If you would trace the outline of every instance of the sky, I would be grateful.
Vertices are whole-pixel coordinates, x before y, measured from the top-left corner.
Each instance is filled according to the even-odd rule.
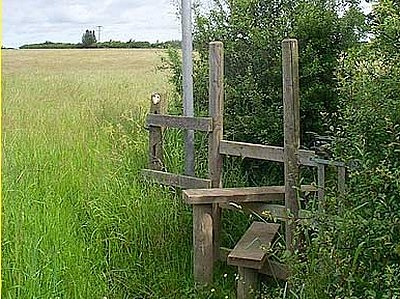
[[[116,40],[125,41],[132,40],[153,42],[177,39],[181,39],[181,28],[180,21],[177,16],[177,4],[181,0],[48,0],[3,0],[3,26],[2,45],[6,47],[18,47],[24,44],[41,43],[45,41],[79,43],[86,29],[95,30],[97,39],[99,39],[97,26],[101,26],[100,41]],[[362,1],[365,10],[370,10],[369,5]],[[202,0],[203,4],[208,1]]]
[[[175,39],[181,39],[180,22],[177,16],[176,0],[66,0],[3,0],[3,24],[2,45],[6,47],[18,47],[24,44],[39,43],[47,41],[76,43],[81,42],[82,35],[87,29],[95,31],[98,39],[98,26],[103,26],[100,35],[100,41],[117,40],[126,41],[130,39],[140,41],[163,41]]]

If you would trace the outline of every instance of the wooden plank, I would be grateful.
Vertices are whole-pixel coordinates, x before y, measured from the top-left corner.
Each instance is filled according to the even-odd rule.
[[[238,267],[238,270],[239,278],[237,282],[237,299],[254,299],[258,297],[259,293],[259,282],[258,271],[254,269],[243,267]]]
[[[195,177],[169,173],[155,170],[143,169],[142,171],[142,175],[147,178],[156,181],[156,182],[164,185],[173,186],[185,189],[209,188],[211,183],[209,179],[203,179]]]
[[[223,115],[224,93],[224,84],[223,86],[224,72],[223,42],[210,42],[209,47],[209,114],[212,119],[213,125],[213,129],[210,135],[209,133],[208,148],[208,162],[209,178],[211,181],[211,188],[222,188],[222,180],[223,158],[219,151],[220,142],[223,136]],[[214,242],[214,259],[217,260],[219,253],[220,234],[221,226],[221,213],[222,211],[218,204],[213,204],[213,222],[214,226],[213,230]]]
[[[284,186],[270,186],[268,187],[259,187],[237,188],[213,189],[208,189],[186,190],[183,192],[183,196],[186,202],[190,204],[220,203],[227,203],[233,201],[238,203],[245,202],[258,202],[262,201],[271,202],[284,202]]]
[[[344,167],[345,165],[345,163],[337,161],[331,160],[323,159],[316,157],[312,158],[312,159],[315,163],[319,165],[320,164],[339,167]]]
[[[279,162],[284,162],[284,151],[282,147],[249,143],[232,141],[222,140],[220,146],[220,153],[225,155],[234,156],[239,156],[244,158],[248,158],[264,160]],[[307,166],[317,166],[317,163],[314,161],[315,153],[314,151],[305,150],[299,149],[299,164]]]
[[[284,186],[267,186],[265,187],[256,187],[234,188],[223,188],[184,190],[183,193],[183,197],[186,202],[190,204],[221,203],[225,203],[234,202],[238,203],[249,202],[284,202],[285,188]],[[309,185],[301,185],[301,191],[306,192],[311,192],[316,191],[315,186]]]
[[[148,126],[162,127],[166,127],[173,128],[194,130],[207,132],[211,132],[213,126],[211,118],[207,117],[196,117],[178,116],[155,114],[149,114],[147,117],[147,122]]]
[[[164,168],[163,155],[163,128],[150,126],[149,129],[149,168],[155,170],[161,170]],[[155,114],[161,114],[165,113],[165,109],[166,105],[161,95],[157,93],[153,93],[151,96],[150,113]]]
[[[220,153],[223,154],[233,156],[239,156],[245,158],[249,158],[265,160],[280,162],[283,162],[283,148],[275,146],[256,144],[241,142],[222,140],[220,148]]]
[[[283,79],[283,96],[284,118],[284,165],[285,187],[285,205],[287,209],[294,218],[298,218],[299,204],[297,192],[297,187],[299,184],[299,162],[300,132],[300,113],[299,90],[299,77],[298,54],[298,42],[294,39],[285,39],[282,43],[282,57]],[[289,251],[294,251],[295,248],[294,239],[295,226],[296,222],[292,220],[288,220],[285,227],[286,231],[286,243]]]
[[[213,246],[213,229],[212,208],[212,204],[207,205],[197,205],[193,207],[193,235],[194,253],[193,257],[194,267],[194,278],[196,282],[203,284],[211,283],[213,276],[214,253]]]
[[[270,247],[273,240],[280,226],[280,224],[260,222],[253,222],[249,228],[242,237],[228,256],[227,263],[231,265],[255,269],[261,269],[265,260],[267,257],[267,251]]]
[[[274,261],[272,261],[267,258],[262,267],[259,271],[259,273],[274,277],[275,278],[281,280],[287,280],[289,276],[289,270],[287,266],[287,265]],[[220,261],[225,262],[227,261],[228,256],[232,250],[232,249],[227,248],[223,247],[220,247],[220,251],[219,258]]]

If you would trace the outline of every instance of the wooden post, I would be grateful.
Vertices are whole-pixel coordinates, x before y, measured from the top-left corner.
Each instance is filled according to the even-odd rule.
[[[289,219],[286,223],[286,240],[287,248],[291,251],[295,249],[294,240],[294,233],[296,221],[299,213],[298,191],[299,185],[299,173],[298,160],[300,140],[300,114],[299,91],[299,83],[298,44],[296,39],[285,39],[282,43],[283,75],[283,95],[284,117],[284,162],[285,184],[285,207],[294,219]]]
[[[149,126],[149,168],[155,170],[163,170],[164,166],[163,157],[163,127]],[[159,93],[153,93],[151,96],[151,100],[150,113],[155,114],[164,114],[166,105],[165,106],[164,100]]]
[[[345,166],[338,166],[338,170],[337,168],[338,174],[338,192],[340,197],[343,197],[345,193],[345,181],[346,171]]]
[[[325,165],[320,163],[317,165],[318,173],[318,205],[320,209],[322,209],[324,205],[323,200],[324,202],[325,186]]]
[[[258,271],[254,269],[242,267],[238,267],[239,281],[238,279],[237,286],[237,299],[252,299],[256,298],[257,294],[259,291],[259,286]]]
[[[212,208],[212,204],[205,204],[203,205],[193,205],[193,233],[194,255],[194,278],[197,283],[204,284],[212,283],[213,273],[213,229]]]
[[[224,76],[224,67],[223,46],[223,42],[211,42],[209,46],[209,113],[213,120],[213,131],[209,134],[208,151],[208,160],[209,176],[212,188],[222,188],[222,179],[223,157],[219,152],[220,142],[223,137],[223,122],[224,88],[223,82]],[[214,257],[214,261],[217,261],[219,256],[221,221],[221,209],[218,204],[213,204],[213,215]]]

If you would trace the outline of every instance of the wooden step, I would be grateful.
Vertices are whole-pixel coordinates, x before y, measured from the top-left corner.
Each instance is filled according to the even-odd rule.
[[[263,266],[268,254],[268,250],[271,246],[271,244],[280,226],[280,224],[260,222],[253,222],[249,228],[242,237],[228,256],[227,261],[229,265],[260,270]]]
[[[199,204],[222,203],[237,202],[235,203],[252,202],[268,202],[283,203],[285,194],[285,186],[267,186],[265,187],[257,187],[235,188],[223,188],[201,189],[188,189],[183,192],[183,196],[185,201],[190,204]],[[312,192],[317,191],[317,187],[310,185],[301,185],[301,192]]]

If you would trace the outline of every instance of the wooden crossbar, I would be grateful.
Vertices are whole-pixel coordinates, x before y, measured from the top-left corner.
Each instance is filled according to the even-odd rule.
[[[158,183],[165,185],[177,187],[185,189],[188,188],[209,188],[212,182],[208,179],[203,179],[195,177],[188,176],[176,174],[154,170],[146,169],[142,169],[142,175],[147,178],[155,181]]]
[[[284,151],[282,147],[249,143],[232,141],[221,140],[220,147],[220,153],[226,155],[235,156],[239,156],[245,158],[249,158],[272,161],[279,162],[284,162]],[[299,149],[299,164],[307,166],[317,166],[317,163],[314,161],[315,153],[314,151],[304,150]]]
[[[213,129],[212,118],[208,117],[194,117],[180,116],[176,116],[157,114],[148,114],[147,119],[147,125],[149,126],[166,127],[182,129],[194,130],[207,132],[211,132]]]
[[[235,203],[252,202],[270,202],[283,203],[285,196],[284,186],[268,186],[266,187],[257,187],[235,188],[224,188],[202,189],[191,189],[183,191],[183,197],[186,202],[190,204],[201,204],[222,203],[237,202]],[[315,186],[309,185],[301,185],[301,191],[306,192],[311,192],[316,190]]]
[[[268,187],[252,187],[244,188],[206,189],[186,190],[182,193],[185,201],[190,204],[222,203],[226,203],[231,201],[240,202],[258,202],[262,201],[275,202],[284,202],[284,188],[281,186],[272,186]]]

